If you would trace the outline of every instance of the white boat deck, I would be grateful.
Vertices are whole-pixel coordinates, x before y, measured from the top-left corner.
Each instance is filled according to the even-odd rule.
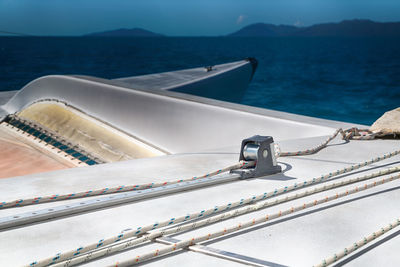
[[[118,234],[122,230],[150,224],[195,211],[201,210],[273,190],[277,188],[310,179],[340,168],[378,156],[394,149],[398,141],[377,140],[375,141],[352,141],[346,145],[340,141],[313,156],[282,158],[278,161],[284,169],[283,173],[262,178],[237,181],[205,188],[143,201],[4,231],[0,233],[0,262],[2,266],[18,266],[90,243]],[[400,183],[396,181],[296,214],[208,242],[207,246],[243,255],[267,262],[289,266],[309,266],[316,263],[394,220],[399,215]],[[2,198],[7,200],[58,193],[66,193],[104,187],[190,177],[229,165],[237,161],[236,147],[211,153],[173,155],[81,168],[0,180]],[[398,266],[400,262],[397,251],[400,246],[400,239],[393,238],[351,261],[351,266]],[[271,208],[215,224],[211,226],[175,236],[173,238],[184,239],[216,230],[299,204],[343,191],[351,186],[332,190]],[[183,264],[187,266],[233,266],[233,262],[197,253],[185,251],[176,255],[172,254],[149,264],[154,266]],[[86,266],[103,266],[134,257],[142,252],[146,252],[165,245],[159,244],[151,244],[90,263]],[[0,217],[79,202],[79,199],[0,211]],[[398,157],[358,170],[354,176],[362,175],[379,166],[386,166],[399,162]],[[300,143],[306,147],[320,142],[321,138],[305,139]],[[292,149],[300,145],[289,142],[281,142],[282,148]],[[381,238],[374,243],[379,244]]]
[[[214,66],[210,66],[211,68],[208,72],[206,67],[201,67],[189,69],[153,74],[119,78],[114,80],[126,83],[135,88],[144,90],[149,89],[169,90],[174,88],[179,87],[197,80],[200,80],[221,74],[249,64],[248,61],[239,61],[237,62],[222,64]]]
[[[170,140],[163,139],[161,133],[150,134],[145,140],[170,152],[170,155],[105,164],[10,178],[0,180],[0,201],[8,201],[21,198],[67,193],[114,186],[172,180],[200,175],[236,163],[239,156],[240,140],[255,134],[272,135],[284,152],[317,146],[339,127],[349,127],[349,124],[311,118],[231,104],[168,92],[163,93],[138,91],[129,93],[139,95],[139,102],[152,98],[151,104],[159,103],[143,122],[153,116],[161,124],[153,127],[170,136]],[[282,167],[282,173],[256,179],[240,180],[102,209],[0,231],[0,266],[19,266],[119,234],[123,230],[138,227],[235,201],[313,178],[399,149],[399,141],[393,140],[351,141],[347,143],[337,138],[327,148],[314,155],[307,156],[278,158],[278,162]],[[222,250],[257,266],[311,266],[388,224],[400,216],[400,181],[394,181],[359,193],[259,225],[203,243],[206,247]],[[398,251],[400,247],[399,230],[394,230],[391,234],[385,235],[346,258],[350,266],[400,266]],[[203,234],[294,206],[353,188],[354,184],[321,193],[227,220],[206,227],[172,236],[180,240]],[[192,251],[182,250],[148,262],[147,266],[240,266],[240,263]],[[88,263],[81,266],[103,266],[130,259],[144,252],[148,252],[166,245],[154,242]],[[1,210],[0,219],[7,216],[81,202],[79,199]],[[350,177],[355,177],[393,166],[399,162],[399,155],[348,174],[339,176],[336,181]],[[133,135],[145,136],[134,131],[133,123],[122,129]],[[191,127],[190,133],[184,133],[185,122]],[[90,110],[86,110],[77,102],[78,107],[90,114]],[[132,113],[146,114],[132,108]],[[137,127],[140,132],[143,125],[139,123]],[[170,118],[175,112],[176,118]],[[14,108],[15,104],[7,107]]]

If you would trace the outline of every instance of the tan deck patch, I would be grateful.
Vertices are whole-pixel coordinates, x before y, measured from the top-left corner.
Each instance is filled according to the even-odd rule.
[[[23,175],[58,170],[72,167],[72,165],[56,160],[50,155],[46,154],[23,142],[6,129],[4,127],[0,127],[0,178],[4,178]]]

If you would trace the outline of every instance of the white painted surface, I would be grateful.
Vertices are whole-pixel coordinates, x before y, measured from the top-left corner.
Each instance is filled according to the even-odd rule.
[[[352,141],[347,144],[333,145],[313,156],[281,158],[277,161],[292,166],[285,173],[258,179],[245,180],[139,202],[6,231],[0,233],[0,266],[16,266],[90,243],[96,242],[102,238],[112,236],[127,228],[134,228],[161,220],[233,201],[279,187],[312,178],[336,169],[360,162],[393,150],[399,141],[377,140],[375,141]],[[277,223],[267,224],[240,235],[229,235],[220,240],[213,241],[211,246],[217,248],[281,264],[293,266],[309,266],[329,255],[387,224],[398,216],[400,196],[398,189],[388,192],[382,190],[399,187],[400,182],[394,182],[324,205],[342,204],[313,213]],[[54,172],[0,180],[2,200],[9,200],[21,197],[68,192],[123,184],[165,180],[196,175],[228,165],[237,161],[238,154],[229,154],[233,149],[226,153],[174,155],[72,169]],[[308,200],[335,193],[345,189],[335,189],[330,191],[258,212],[236,218],[174,237],[180,239],[203,233],[268,213]],[[176,256],[169,256],[164,260],[151,263],[156,266],[182,264],[187,260],[187,266],[207,265],[212,266],[223,265],[232,266],[230,262],[215,259],[209,256],[197,255],[193,258],[193,253],[185,252]],[[156,244],[116,255],[96,262],[87,266],[99,266],[132,257],[140,253],[162,245]],[[371,251],[359,258],[369,255],[371,266],[376,266],[389,258],[394,267],[400,263],[396,249],[377,253],[375,257],[370,257]],[[22,212],[65,204],[69,202],[55,203],[0,211],[0,217]],[[320,142],[320,138],[298,141],[282,142],[281,147],[290,149],[300,145],[309,146]],[[398,156],[389,160],[374,164],[375,167],[399,161]],[[375,192],[381,192],[373,197],[368,195]],[[355,200],[344,204],[343,200]],[[356,199],[360,196],[367,196],[361,199]],[[362,174],[369,173],[363,170]]]
[[[308,148],[319,144],[339,126],[350,127],[347,123],[335,122],[232,104],[169,92],[144,92],[123,88],[118,85],[72,77],[54,76],[41,79],[27,86],[34,89],[23,91],[4,107],[10,112],[17,110],[39,98],[59,98],[70,103],[91,115],[100,118],[146,141],[176,153],[172,155],[92,166],[0,180],[0,201],[7,201],[19,198],[62,193],[122,185],[169,180],[199,175],[237,162],[241,139],[257,134],[274,136],[284,151]],[[347,144],[337,138],[334,143],[315,155],[301,157],[279,158],[278,162],[283,165],[284,173],[257,179],[243,180],[207,188],[157,198],[36,224],[0,232],[0,266],[18,266],[115,235],[126,228],[133,228],[238,200],[283,186],[302,181],[399,149],[399,140],[352,141]],[[400,185],[397,181],[326,204],[302,215],[267,223],[238,235],[233,234],[211,242],[210,246],[284,265],[299,266],[310,266],[387,224],[399,216]],[[400,266],[399,238],[396,237],[350,262],[349,266]],[[187,251],[177,255],[173,254],[148,264],[156,266],[236,266],[231,262]],[[348,186],[246,215],[176,236],[181,239],[229,226],[234,223],[330,194],[342,191]],[[153,244],[96,261],[86,266],[101,266],[134,257],[138,254],[163,245]],[[72,200],[62,202],[12,209],[0,210],[0,217],[62,205],[80,200]],[[353,176],[373,172],[372,168],[400,162],[398,156],[363,169]],[[72,94],[65,96],[65,90],[71,90]]]

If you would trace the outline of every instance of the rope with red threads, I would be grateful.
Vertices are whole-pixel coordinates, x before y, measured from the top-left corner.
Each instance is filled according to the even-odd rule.
[[[89,254],[91,259],[106,256],[122,250],[162,236],[190,230],[251,212],[273,206],[324,191],[359,182],[400,171],[400,167],[393,167],[366,175],[335,182],[333,184],[316,187],[311,190],[277,199],[270,201],[264,201],[258,204],[255,203],[290,191],[303,188],[308,185],[313,185],[322,181],[314,179],[291,186],[278,189],[273,191],[226,204],[194,213],[171,218],[171,219],[124,232],[117,236],[101,240],[101,248],[95,243],[78,248],[82,255],[75,257],[76,249],[58,254],[56,260],[52,257],[35,262],[34,266],[39,267],[65,260],[64,263],[57,264],[54,266],[64,266],[65,262],[69,267],[84,262]],[[187,222],[188,224],[160,230],[152,232],[150,231],[163,227],[170,226],[171,222],[175,223]],[[332,199],[326,197],[322,200],[326,202],[341,197],[337,192]],[[355,193],[369,188],[367,184],[362,188],[355,187]],[[312,206],[320,204],[317,200],[311,202]],[[344,192],[344,197],[350,193],[348,190]],[[308,208],[305,202],[301,209]],[[376,186],[378,182],[374,181],[371,186]],[[231,211],[234,207],[240,207],[238,210]],[[295,212],[294,206],[290,210],[291,213]],[[282,211],[277,214],[282,217]],[[196,220],[202,218],[201,222]],[[107,245],[111,245],[111,247],[104,247]],[[216,213],[223,213],[218,215]]]
[[[329,136],[324,142],[314,148],[303,150],[292,152],[280,152],[280,148],[277,146],[275,146],[276,157],[299,156],[301,156],[314,154],[327,147],[328,143],[330,142],[340,134],[342,135],[342,139],[347,141],[351,139],[358,140],[371,140],[375,138],[379,133],[373,133],[366,129],[351,128],[346,130],[340,128],[335,131],[333,135]]]
[[[320,263],[314,266],[315,267],[323,267],[327,266],[348,255],[354,252],[354,251],[371,242],[380,236],[392,230],[396,227],[400,225],[400,218],[397,219],[397,220],[391,223],[377,231],[373,232],[371,235],[367,236],[360,240],[347,247],[331,256],[325,259]]]
[[[38,204],[51,202],[65,200],[102,195],[124,192],[131,191],[142,190],[146,189],[159,187],[201,179],[217,175],[222,173],[241,168],[245,166],[250,167],[255,165],[255,162],[242,161],[222,169],[212,172],[206,174],[201,176],[196,176],[186,179],[182,179],[170,181],[155,183],[150,183],[135,185],[125,185],[114,187],[100,189],[96,189],[85,191],[73,193],[63,194],[57,194],[48,196],[40,197],[36,197],[24,199],[19,199],[11,201],[4,202],[0,202],[0,210],[2,209],[16,207]]]
[[[191,178],[157,183],[153,183],[134,185],[122,185],[122,186],[91,190],[80,192],[64,194],[56,194],[48,196],[28,198],[26,199],[20,199],[9,201],[0,202],[0,210],[2,209],[16,207],[45,203],[57,201],[74,199],[109,194],[131,191],[141,190],[169,185],[189,181],[205,178],[217,175],[221,173],[245,167],[250,167],[256,165],[256,161],[240,161],[240,162],[222,169],[197,177],[195,176]],[[355,139],[361,140],[368,139],[373,139],[376,135],[375,133],[368,136],[364,136],[359,133],[366,130],[360,130],[356,128],[352,128],[344,131],[341,129],[336,130],[334,134],[328,138],[325,142],[314,148],[295,152],[280,152],[279,146],[275,145],[275,153],[277,157],[296,156],[300,156],[314,154],[326,147],[329,142],[332,141],[340,132],[344,140]]]
[[[194,244],[219,237],[226,234],[236,232],[270,220],[286,216],[303,210],[307,208],[311,208],[318,205],[324,204],[330,201],[336,200],[336,194],[313,201],[307,202],[302,205],[295,206],[291,208],[274,213],[265,215],[230,227],[224,227],[223,229],[207,234],[180,241],[171,245],[158,249],[158,257],[172,252],[178,249],[185,248]],[[400,179],[400,174],[398,174],[393,176],[372,182],[361,188],[357,187],[347,191],[338,193],[339,197],[340,198],[366,190],[374,187],[380,185]],[[150,252],[136,256],[141,260],[139,261],[134,261],[130,260],[119,262],[117,266],[125,267],[141,263],[149,260],[155,258],[154,252]],[[259,203],[254,205],[260,205]]]

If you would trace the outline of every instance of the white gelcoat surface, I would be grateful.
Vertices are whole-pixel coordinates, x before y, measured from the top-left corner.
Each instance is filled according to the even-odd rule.
[[[6,266],[17,266],[89,243],[93,243],[103,238],[118,234],[121,230],[146,225],[193,211],[197,211],[275,189],[275,188],[316,177],[326,173],[394,150],[398,141],[382,140],[374,141],[352,141],[347,144],[330,146],[316,155],[300,157],[279,158],[278,162],[288,164],[292,167],[284,173],[258,179],[244,180],[134,203],[0,232],[0,250],[7,253],[0,253],[0,264]],[[239,235],[230,235],[212,242],[212,247],[289,266],[309,266],[347,246],[394,220],[399,214],[398,204],[400,200],[399,190],[395,190],[360,199],[358,197],[400,186],[400,183],[396,181],[323,205],[328,206],[352,199],[356,200],[306,215],[276,223],[267,224]],[[116,185],[190,177],[234,163],[237,159],[238,154],[188,154],[167,156],[108,164],[0,180],[3,201],[23,197],[69,192]],[[319,198],[345,190],[353,185],[333,190],[232,219],[187,233],[174,236],[180,240],[218,229],[294,205]],[[231,262],[204,255],[196,255],[197,261],[192,257],[193,252],[185,252],[150,264],[172,264],[186,261],[190,267],[200,262],[205,265],[233,264]],[[102,266],[116,261],[131,258],[141,252],[165,245],[153,244],[92,263],[87,266]],[[80,200],[67,201],[0,211],[0,217],[28,211],[62,205]],[[392,263],[400,264],[396,250],[390,250],[369,260],[373,263],[381,263],[389,257]],[[399,161],[398,156],[375,164],[361,170]],[[309,146],[320,142],[320,138],[302,140],[303,145]],[[292,142],[285,142],[280,145],[288,149],[296,147]],[[373,250],[360,257],[360,259],[377,251]],[[369,170],[357,175],[363,175],[374,170]]]
[[[255,134],[272,135],[284,151],[310,148],[319,144],[338,127],[350,127],[347,123],[334,122],[284,113],[253,108],[169,92],[144,92],[124,89],[114,85],[70,77],[56,76],[40,80],[30,85],[34,87],[33,92],[26,91],[6,106],[7,110],[15,110],[33,101],[36,93],[43,93],[38,85],[49,86],[60,85],[60,91],[53,92],[54,98],[68,86],[80,84],[87,93],[94,88],[113,98],[113,102],[125,98],[121,108],[133,107],[115,116],[95,107],[96,101],[85,107],[77,95],[70,98],[73,104],[94,117],[108,119],[128,133],[175,153],[171,155],[16,177],[0,180],[0,201],[8,201],[28,197],[67,193],[123,185],[172,180],[200,175],[236,163],[239,156],[240,140]],[[128,228],[134,228],[209,208],[273,190],[277,188],[310,179],[399,149],[399,140],[351,141],[347,144],[338,138],[325,149],[314,155],[299,157],[278,158],[278,163],[282,165],[284,173],[256,179],[242,180],[142,201],[11,229],[0,232],[0,266],[19,266],[113,236]],[[212,247],[284,265],[295,266],[311,266],[396,219],[400,214],[399,180],[329,203],[246,230],[239,234],[230,234],[206,244]],[[395,237],[349,262],[349,266],[400,266],[399,238]],[[182,233],[174,237],[178,239],[189,238],[270,213],[345,190],[355,185],[350,185],[231,219],[187,233]],[[148,266],[236,266],[233,262],[197,253],[185,251],[179,254],[172,254],[149,263]],[[165,245],[152,244],[89,263],[85,266],[102,266],[132,258],[137,255]],[[12,209],[0,210],[0,217],[79,202],[79,200],[66,201]],[[399,155],[357,171],[354,177],[378,170],[371,168],[399,163]],[[136,114],[139,118],[129,119],[129,114]],[[345,179],[351,176],[346,175],[337,179]],[[138,110],[132,103],[139,104]],[[144,111],[139,109],[147,105]]]

